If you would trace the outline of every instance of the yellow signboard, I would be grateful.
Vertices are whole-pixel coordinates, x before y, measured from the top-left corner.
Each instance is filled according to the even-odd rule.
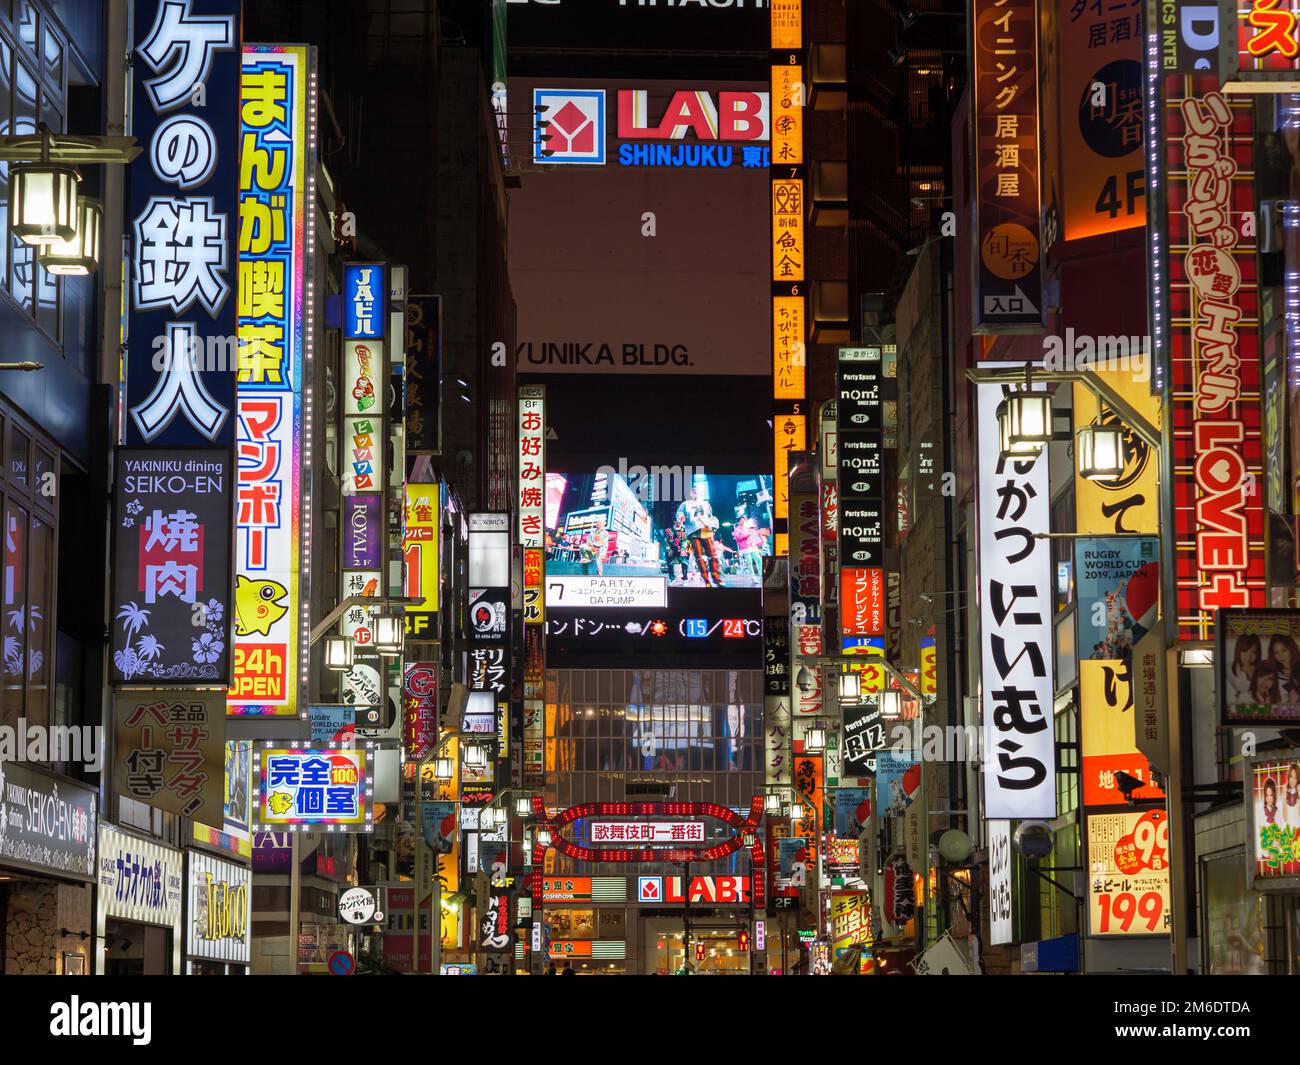
[[[1098,481],[1076,476],[1076,529],[1081,534],[1158,533],[1158,490],[1156,472],[1158,458],[1145,441],[1126,425],[1117,413],[1104,404],[1087,388],[1077,383],[1072,387],[1076,427],[1092,424],[1095,418],[1102,425],[1119,425],[1123,428],[1124,470],[1115,481]],[[1143,363],[1149,365],[1150,357],[1129,352],[1127,356],[1128,365],[1110,369],[1089,368],[1152,425],[1159,427],[1161,414],[1159,398],[1151,395],[1146,373],[1136,372]]]
[[[1157,809],[1086,815],[1089,868],[1088,902],[1089,910],[1089,931],[1092,936],[1157,935],[1170,933],[1170,911],[1169,833],[1165,810]]]
[[[799,49],[802,45],[802,0],[770,0],[769,6],[770,14],[771,45],[772,49]]]
[[[436,637],[439,587],[440,484],[408,483],[405,488],[406,500],[402,547],[405,573],[405,595],[423,598],[420,604],[409,607],[406,614],[406,632],[411,637],[430,639]]]

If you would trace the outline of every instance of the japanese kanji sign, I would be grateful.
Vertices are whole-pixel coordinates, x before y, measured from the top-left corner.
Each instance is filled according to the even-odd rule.
[[[976,0],[973,11],[974,163],[976,179],[976,240],[974,328],[976,332],[1038,331],[1042,325],[1042,248],[1040,216],[1037,39],[1036,6],[1034,0]]]
[[[1254,100],[1223,95],[1215,77],[1166,72],[1160,83],[1159,151],[1151,153],[1155,172],[1147,184],[1165,190],[1151,240],[1152,334],[1158,357],[1168,368],[1168,394],[1172,409],[1174,521],[1178,631],[1181,640],[1206,641],[1213,637],[1216,610],[1267,606],[1261,390],[1256,245],[1256,202],[1253,162]]]
[[[517,416],[518,440],[517,498],[519,521],[519,541],[525,548],[539,548],[544,546],[545,442],[545,411],[544,388],[536,385],[520,387]]]
[[[161,449],[119,448],[117,458],[114,500],[114,581],[111,679],[115,683],[228,685],[230,676],[231,552],[233,474],[229,451],[222,449],[165,451]],[[244,611],[252,620],[255,609],[276,610],[275,601],[246,595],[235,599],[233,613]]]
[[[233,447],[235,441],[236,323],[234,284],[240,97],[240,4],[232,0],[136,0],[134,10],[135,44],[132,60],[133,133],[144,149],[130,167],[127,367],[124,424],[127,444],[161,447]]]
[[[704,821],[668,821],[656,822],[592,821],[590,825],[591,840],[592,844],[616,842],[653,843],[703,843],[705,839]]]
[[[405,314],[405,335],[406,445],[408,453],[438,453],[441,449],[441,298],[436,295],[412,296],[407,300]]]
[[[119,691],[114,700],[115,740],[114,753],[117,767],[113,775],[116,792],[160,809],[220,825],[224,816],[225,696],[221,691]]]
[[[1089,931],[1092,936],[1148,935],[1167,934],[1170,930],[1169,828],[1164,809],[1134,810],[1111,814],[1090,814],[1086,816],[1089,869],[1088,899]]]
[[[402,740],[408,761],[418,761],[432,752],[437,741],[439,712],[438,681],[438,663],[409,663],[404,667]]]
[[[370,790],[373,786],[369,756],[366,750],[339,747],[279,748],[269,746],[257,748],[258,768],[255,786],[255,831],[266,831],[308,825],[331,825],[334,831],[369,831],[372,827]]]
[[[306,208],[315,170],[307,103],[313,64],[308,48],[297,46],[250,46],[244,50],[240,113],[241,143],[237,306],[240,353],[238,388],[236,547],[237,596],[260,607],[236,616],[234,682],[227,699],[230,714],[289,716],[297,712],[302,619],[298,606],[304,593],[301,560],[302,525],[309,517],[301,506],[303,386],[314,309],[305,293],[306,262],[313,245],[312,211]]]
[[[1253,891],[1294,891],[1300,882],[1300,830],[1296,813],[1300,797],[1300,750],[1269,751],[1268,755],[1248,760],[1245,769],[1244,788],[1247,840],[1246,855],[1247,869],[1246,886]]]
[[[978,392],[978,553],[981,636],[986,817],[993,819],[1050,819],[1056,815],[1054,728],[1052,557],[1049,540],[1035,538],[1035,534],[1051,530],[1047,450],[1009,462],[1000,455],[997,409],[1004,396],[1000,385],[979,385]]]
[[[1138,227],[1146,220],[1144,185],[1141,4],[1132,0],[1057,0],[1060,129],[1062,164],[1059,174],[1065,240],[1071,240]],[[1044,178],[1044,199],[1050,202]],[[1043,99],[1045,112],[1050,101]]]
[[[440,497],[441,485],[433,483],[407,483],[405,490],[406,503],[403,530],[403,557],[405,577],[405,595],[422,597],[422,603],[409,607],[406,613],[406,632],[414,639],[435,639],[437,635],[437,619],[439,603],[439,535],[441,516]]]
[[[183,879],[182,855],[179,850],[129,835],[102,823],[98,830],[98,858],[97,863],[98,907],[104,915],[147,924],[172,926],[179,936],[182,907]]]

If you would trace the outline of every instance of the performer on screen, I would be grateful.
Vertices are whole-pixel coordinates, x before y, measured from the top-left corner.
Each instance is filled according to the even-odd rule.
[[[688,547],[697,564],[706,587],[724,587],[715,548],[714,534],[719,526],[719,521],[713,514],[710,504],[699,497],[699,488],[693,486],[690,491],[690,498],[679,505],[677,515],[682,521]]]

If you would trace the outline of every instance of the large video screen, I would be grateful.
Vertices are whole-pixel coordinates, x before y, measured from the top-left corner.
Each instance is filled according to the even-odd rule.
[[[728,642],[734,651],[761,644],[761,588],[764,558],[772,554],[772,478],[768,475],[713,474],[690,466],[625,466],[586,473],[547,472],[545,495],[547,642],[558,650],[588,648],[595,641],[641,642],[666,650],[705,651],[708,644]]]

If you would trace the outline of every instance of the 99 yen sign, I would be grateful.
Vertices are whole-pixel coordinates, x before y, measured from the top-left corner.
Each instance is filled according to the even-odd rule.
[[[1089,909],[1091,934],[1095,936],[1165,934],[1169,929],[1169,850],[1168,825],[1165,810],[1155,810],[1087,815],[1089,858]]]

